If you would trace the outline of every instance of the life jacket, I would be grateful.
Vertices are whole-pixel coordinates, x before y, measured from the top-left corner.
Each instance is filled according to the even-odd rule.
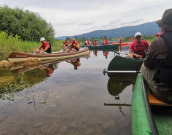
[[[109,45],[109,43],[108,39],[104,39],[104,45]]]
[[[51,53],[51,44],[48,42],[46,42],[41,45],[44,50],[46,47],[45,43],[46,44],[49,44],[50,48],[49,48],[44,52]]]
[[[134,40],[131,38],[128,40],[131,42]]]
[[[93,45],[97,46],[95,45],[98,45],[97,41],[95,41],[94,40]]]
[[[123,38],[120,38],[120,42],[122,43],[123,42]]]
[[[71,48],[75,48],[73,49],[79,50],[79,41],[75,42],[76,43],[72,42],[71,47]]]
[[[91,42],[88,40],[86,40],[86,44],[89,45],[91,45]]]
[[[141,41],[141,42],[139,45],[136,40],[134,43],[133,41],[134,47],[134,51],[133,49],[134,53],[135,53],[139,55],[144,55],[145,51],[147,48],[145,44],[146,42],[145,41]]]
[[[64,46],[68,46],[68,41],[65,41],[63,42]]]
[[[167,45],[168,49],[168,54],[166,58],[164,59],[159,59],[155,60],[155,66],[156,64],[154,79],[159,83],[164,83],[168,85],[172,85],[171,81],[172,79],[172,31],[167,31],[169,32],[166,32],[160,35],[160,37],[162,37],[165,41]]]

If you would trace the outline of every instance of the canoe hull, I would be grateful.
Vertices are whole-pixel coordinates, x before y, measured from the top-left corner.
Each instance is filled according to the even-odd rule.
[[[9,55],[8,60],[12,63],[16,63],[31,59],[37,59],[41,61],[41,63],[43,63],[47,61],[52,61],[61,60],[65,59],[79,56],[83,55],[87,55],[89,54],[89,50],[86,46],[85,48],[80,49],[80,51],[70,52],[62,52],[58,53],[46,54],[33,54],[18,52],[14,52]]]
[[[159,135],[163,135],[172,134],[172,107],[167,106],[163,106],[159,105],[160,106],[153,106],[149,101],[148,104],[150,106],[151,104],[151,107],[149,107],[146,105],[146,99],[144,95],[145,91],[144,93],[144,89],[149,96],[150,91],[149,87],[146,85],[145,84],[143,88],[143,79],[141,74],[142,73],[138,74],[134,88],[132,99],[131,118],[131,129],[132,135],[149,135],[155,133],[155,129],[156,128],[158,133]],[[150,118],[150,114],[152,116],[153,120],[153,122],[152,121]],[[152,123],[155,123],[154,124],[155,128],[153,128]],[[148,109],[149,108],[151,109]]]
[[[90,49],[88,50],[118,50],[119,45],[113,46],[115,45],[103,45],[99,46],[86,46]]]

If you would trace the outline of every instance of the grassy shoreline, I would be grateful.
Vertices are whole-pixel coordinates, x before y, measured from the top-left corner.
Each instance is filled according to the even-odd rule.
[[[4,32],[0,32],[0,60],[7,59],[9,54],[13,52],[13,51],[28,52],[26,53],[32,52],[36,49],[40,47],[41,43],[39,42],[22,41],[19,36],[15,35],[14,37],[13,35],[9,36]],[[54,43],[51,43],[52,47],[52,51],[57,51],[61,49],[63,45],[63,40],[55,40]]]

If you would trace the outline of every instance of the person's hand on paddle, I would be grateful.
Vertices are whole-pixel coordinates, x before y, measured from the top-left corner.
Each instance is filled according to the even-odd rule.
[[[142,58],[142,56],[137,54],[134,54],[134,56],[136,56],[138,58]]]

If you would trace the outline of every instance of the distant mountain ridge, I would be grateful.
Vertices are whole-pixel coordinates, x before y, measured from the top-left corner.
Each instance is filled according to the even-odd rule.
[[[65,39],[66,37],[70,37],[70,38],[74,37],[78,37],[78,38],[82,37],[89,38],[96,37],[94,38],[99,37],[103,37],[105,36],[109,38],[110,37],[120,37],[135,36],[133,35],[137,32],[141,32],[143,36],[144,35],[147,36],[151,35],[155,35],[158,32],[160,32],[160,29],[156,22],[150,22],[146,23],[134,26],[127,26],[119,28],[112,29],[106,30],[98,30],[87,33],[86,33],[79,35],[69,36],[57,37],[57,39]]]

